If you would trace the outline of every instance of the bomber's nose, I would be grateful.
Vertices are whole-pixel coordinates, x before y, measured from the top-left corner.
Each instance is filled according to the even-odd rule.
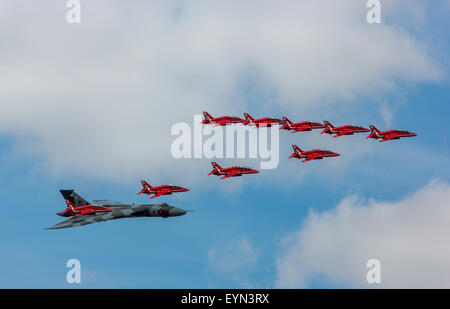
[[[170,210],[170,215],[173,216],[179,216],[184,215],[186,214],[186,210],[185,210],[175,207]]]

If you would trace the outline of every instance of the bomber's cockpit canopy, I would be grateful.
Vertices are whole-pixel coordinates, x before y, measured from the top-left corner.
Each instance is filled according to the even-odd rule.
[[[93,206],[103,206],[120,205],[125,205],[122,203],[117,201],[105,200],[93,200],[91,204]]]
[[[162,207],[173,208],[173,206],[171,206],[166,203],[161,203],[160,206]]]

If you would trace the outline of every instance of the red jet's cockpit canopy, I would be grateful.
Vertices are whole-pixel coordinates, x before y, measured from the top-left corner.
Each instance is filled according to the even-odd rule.
[[[241,166],[236,166],[241,169],[245,169],[250,170],[251,168],[247,166],[245,166],[239,165]]]

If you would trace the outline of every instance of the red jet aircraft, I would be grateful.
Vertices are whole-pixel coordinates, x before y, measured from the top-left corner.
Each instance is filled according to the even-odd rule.
[[[245,125],[254,125],[257,127],[255,128],[264,127],[271,127],[271,125],[279,125],[283,123],[285,121],[280,119],[275,118],[271,118],[267,117],[265,118],[255,119],[248,114],[249,113],[244,113],[244,114],[246,121]]]
[[[169,185],[167,184],[159,186],[153,187],[148,184],[145,180],[141,180],[141,181],[143,188],[138,194],[138,195],[143,193],[146,194],[151,195],[149,194],[154,194],[151,198],[151,199],[164,195],[169,195],[173,193],[180,192],[184,192],[189,191],[189,189],[175,185]]]
[[[225,179],[225,178],[241,176],[245,174],[252,174],[259,173],[259,171],[252,169],[248,167],[240,166],[234,166],[226,168],[224,168],[220,167],[215,161],[211,162],[213,169],[208,175],[208,176],[213,174],[219,176],[224,176],[219,179]]]
[[[402,137],[411,137],[418,136],[416,135],[418,134],[403,130],[399,130],[379,131],[375,126],[371,125],[370,124],[371,133],[365,138],[372,138],[377,139],[381,138],[382,139],[378,142],[383,142],[395,139],[399,139]]]
[[[327,127],[324,124],[316,122],[305,121],[297,123],[294,123],[290,121],[287,117],[281,117],[284,121],[283,127],[282,125],[279,130],[283,129],[291,131],[291,133],[293,133],[305,131],[310,131],[313,129],[318,129]]]
[[[227,116],[217,117],[215,118],[211,116],[208,112],[204,111],[203,113],[204,119],[201,123],[204,124],[213,124],[216,126],[224,126],[229,124],[242,123],[244,124],[248,122],[247,121],[241,118],[233,116]]]
[[[61,193],[66,201],[67,207],[66,209],[56,214],[64,217],[79,216],[86,215],[90,215],[98,213],[102,213],[111,212],[112,210],[106,207],[102,206],[93,206],[72,190],[60,190]]]
[[[335,138],[340,136],[347,135],[351,135],[355,133],[371,132],[370,131],[370,130],[366,128],[364,128],[360,126],[350,125],[346,125],[338,127],[335,127],[325,120],[324,122],[326,127],[321,133],[321,134],[325,133],[330,134],[330,135],[335,134],[334,136]]]
[[[325,157],[333,157],[340,156],[340,154],[327,150],[316,149],[308,151],[302,151],[298,146],[294,145],[292,145],[294,152],[289,158],[306,159],[300,162],[305,162],[313,160],[323,159]]]

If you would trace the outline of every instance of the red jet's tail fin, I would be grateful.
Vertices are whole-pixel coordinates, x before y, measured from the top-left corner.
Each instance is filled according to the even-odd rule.
[[[209,120],[213,118],[208,112],[204,111],[203,110],[203,114],[204,118]]]
[[[282,119],[287,123],[288,123],[292,125],[293,124],[287,117],[283,116]]]
[[[211,162],[213,169],[208,175],[208,176],[212,174],[218,174],[219,171],[220,173],[221,167],[215,162],[213,161]]]
[[[245,118],[249,121],[250,121],[250,122],[254,120],[255,119],[248,114],[249,113],[244,113]]]
[[[287,117],[283,116],[282,118],[283,120],[282,124],[280,128],[280,130],[284,129],[288,130],[292,129],[292,126],[293,124]]]
[[[374,133],[377,132],[375,133],[380,133],[380,132],[374,125],[370,125],[369,127],[372,132]]]
[[[152,186],[148,184],[145,180],[141,180],[141,185],[142,183],[143,187],[146,187],[150,189],[151,187]]]
[[[294,152],[299,153],[297,152],[301,153],[304,152],[296,145],[292,145],[292,147],[294,151]]]
[[[212,161],[211,163],[214,169],[216,170],[220,170],[221,169],[220,164],[219,166],[216,162]]]
[[[142,183],[143,188],[138,194],[138,195],[149,191],[152,187],[144,180],[141,180],[141,185]]]
[[[294,157],[299,158],[301,157],[302,151],[297,145],[292,145],[293,151],[294,151],[289,158],[289,159]]]
[[[214,169],[219,169],[220,170],[221,169],[220,165],[213,161],[212,160],[211,165],[212,165]]]
[[[371,138],[377,139],[379,136],[380,131],[373,125],[370,125],[369,127],[371,131],[371,132],[366,138],[366,139]]]
[[[326,120],[324,120],[324,124],[329,128],[334,128],[334,127],[331,123]]]

